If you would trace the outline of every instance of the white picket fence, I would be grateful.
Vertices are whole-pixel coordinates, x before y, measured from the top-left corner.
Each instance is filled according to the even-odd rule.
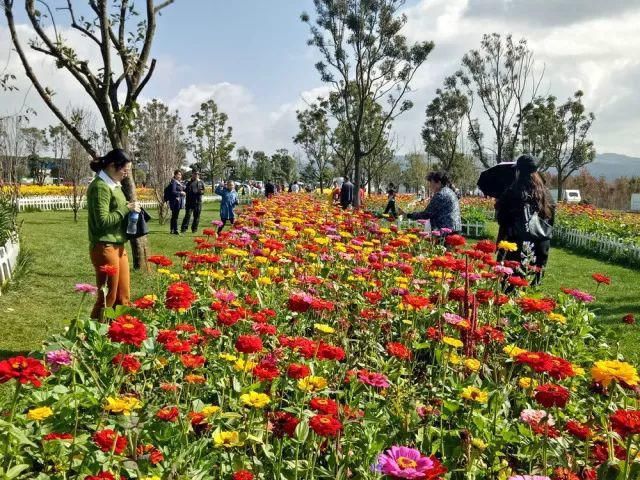
[[[469,237],[478,238],[484,236],[486,224],[483,222],[466,222],[463,218],[462,225],[462,234]],[[401,227],[406,226],[413,227],[421,225],[423,223],[415,221],[404,219],[400,216],[398,219],[398,226]],[[429,231],[431,230],[429,222],[425,222],[424,227],[425,231]]]
[[[20,248],[17,238],[15,239],[10,239],[2,246],[0,246],[0,287],[4,286],[9,281],[16,266]]]
[[[583,249],[590,252],[604,257],[615,258],[622,258],[627,259],[636,263],[640,262],[640,246],[636,246],[602,235],[588,233],[583,231],[556,226],[554,229],[554,239],[569,247]]]
[[[27,209],[34,209],[43,211],[64,210],[72,210],[72,199],[65,196],[35,196],[31,197],[22,197],[18,199],[18,210],[23,211]],[[154,200],[139,201],[141,207],[149,209],[158,207],[158,202]],[[212,202],[219,201],[220,197],[216,195],[209,195],[207,196],[203,196],[203,202]],[[80,203],[80,208],[86,208],[86,199],[83,198]]]

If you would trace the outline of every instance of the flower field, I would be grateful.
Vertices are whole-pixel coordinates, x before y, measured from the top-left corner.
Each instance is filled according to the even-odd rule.
[[[558,217],[558,225],[568,228],[579,230],[588,233],[599,234],[624,241],[634,245],[640,245],[640,214],[601,209],[588,205],[563,204]]]
[[[68,196],[72,194],[72,187],[67,185],[47,185],[21,184],[19,187],[19,193],[21,197],[46,196]],[[152,188],[137,187],[137,193],[139,200],[151,200],[156,199]],[[8,190],[12,187],[6,185],[1,187]]]
[[[365,212],[342,212],[309,197],[303,203],[284,194],[268,201],[256,201],[242,211],[233,230],[218,237],[208,228],[189,251],[177,252],[173,258],[154,256],[156,289],[136,300],[131,308],[108,312],[107,323],[75,318],[66,333],[50,338],[39,353],[0,361],[0,382],[15,387],[15,392],[0,409],[0,477],[28,479],[375,479],[379,478],[452,479],[634,479],[639,477],[640,418],[637,370],[604,345],[588,308],[592,294],[567,287],[551,299],[527,288],[525,279],[512,275],[517,265],[495,262],[496,248],[511,249],[512,244],[468,243],[463,237],[431,238],[418,230],[398,231]],[[78,301],[91,301],[96,287],[79,284]],[[607,288],[608,277],[594,274],[593,290]]]

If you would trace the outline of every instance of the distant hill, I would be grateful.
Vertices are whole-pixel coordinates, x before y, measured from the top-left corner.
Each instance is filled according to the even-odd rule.
[[[587,166],[587,170],[596,177],[604,176],[608,180],[612,180],[621,177],[625,177],[640,176],[640,158],[614,153],[603,153],[596,155],[595,161]]]

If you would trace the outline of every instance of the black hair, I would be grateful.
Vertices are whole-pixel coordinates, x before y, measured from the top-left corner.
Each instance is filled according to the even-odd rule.
[[[178,173],[182,173],[183,172],[179,169],[175,170],[174,171],[174,176],[178,174]]]
[[[548,195],[543,177],[537,171],[531,171],[521,170],[517,180],[515,180],[511,188],[517,197],[519,197],[524,201],[531,199],[536,211],[540,212],[541,216],[546,219],[551,219],[553,215],[553,205]]]
[[[433,181],[439,183],[441,183],[442,187],[445,187],[450,185],[451,183],[449,178],[446,172],[440,171],[432,171],[434,172],[430,172],[427,176],[427,180],[429,181]]]
[[[118,171],[123,168],[129,163],[131,163],[131,159],[127,155],[124,150],[118,148],[112,150],[104,156],[96,159],[90,162],[90,166],[91,170],[97,173],[107,167],[108,165],[113,164]]]
[[[344,178],[344,183],[345,183],[349,182],[349,178],[350,177],[346,176]]]

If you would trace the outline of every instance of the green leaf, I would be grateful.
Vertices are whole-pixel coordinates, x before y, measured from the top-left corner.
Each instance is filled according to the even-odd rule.
[[[30,467],[30,465],[26,464],[19,464],[9,469],[6,473],[3,478],[9,480],[16,478],[24,471]]]

